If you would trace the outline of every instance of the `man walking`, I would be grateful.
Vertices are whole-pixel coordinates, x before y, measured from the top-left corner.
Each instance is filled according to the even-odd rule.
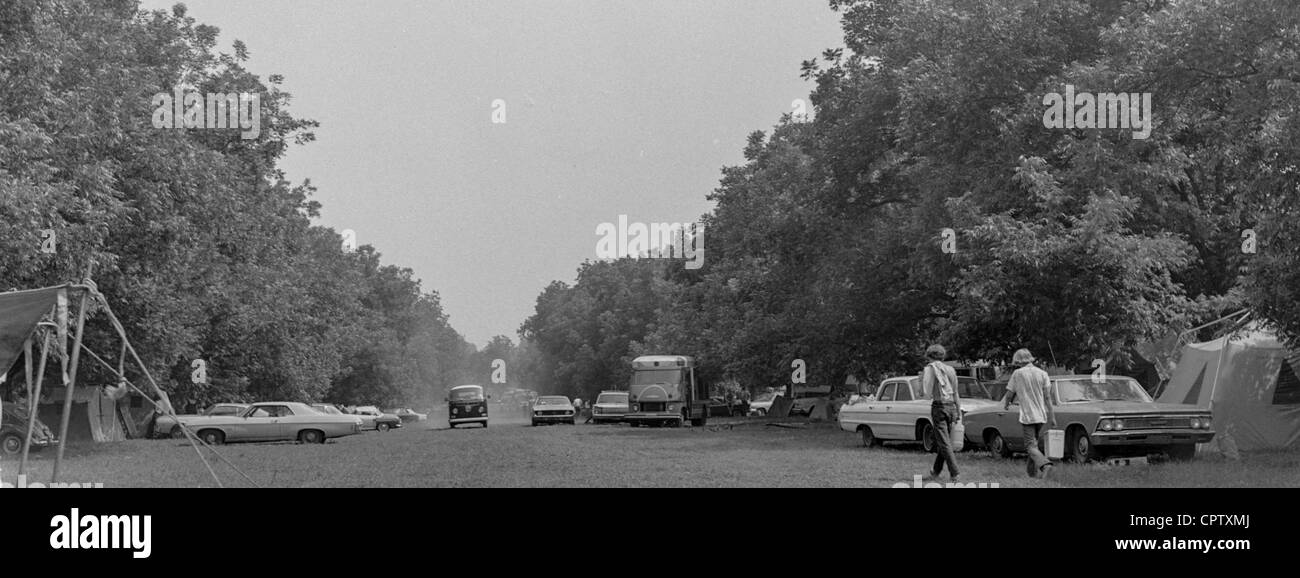
[[[1047,373],[1033,364],[1034,358],[1028,349],[1019,349],[1013,356],[1013,362],[1018,368],[1011,376],[1006,393],[1003,398],[1004,410],[1009,410],[1011,402],[1018,400],[1019,406],[1019,418],[1028,456],[1026,466],[1028,475],[1033,478],[1045,477],[1053,466],[1042,450],[1048,422],[1051,428],[1056,428],[1056,420],[1053,407],[1048,397],[1050,390],[1050,379]]]
[[[931,361],[922,372],[922,389],[932,399],[931,416],[936,454],[930,477],[937,478],[941,473],[946,462],[952,480],[957,482],[959,474],[950,442],[953,424],[961,420],[960,400],[957,388],[956,370],[942,361],[946,358],[946,351],[943,346],[936,344],[927,348],[926,357]]]

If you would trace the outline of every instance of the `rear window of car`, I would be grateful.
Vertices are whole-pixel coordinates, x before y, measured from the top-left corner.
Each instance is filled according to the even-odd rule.
[[[598,397],[597,402],[599,404],[611,404],[626,403],[628,400],[628,394],[603,394]]]

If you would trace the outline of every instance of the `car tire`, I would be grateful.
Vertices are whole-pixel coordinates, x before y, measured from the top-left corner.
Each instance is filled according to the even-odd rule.
[[[376,431],[383,433],[389,431],[392,427],[386,423],[379,423],[376,427]]]
[[[1091,442],[1090,436],[1082,429],[1077,427],[1072,429],[1067,437],[1067,458],[1074,463],[1083,464],[1099,457],[1097,452]]]
[[[934,453],[936,450],[936,445],[934,439],[934,433],[935,431],[931,423],[927,421],[920,428],[919,434],[923,449],[928,453]]]
[[[169,437],[172,439],[186,439],[187,437],[182,427],[178,425],[173,427],[169,433]]]
[[[202,442],[208,445],[223,445],[225,441],[225,434],[219,430],[204,430],[199,432],[199,437]]]
[[[992,455],[1004,458],[1010,458],[1012,453],[1007,443],[1002,435],[995,430],[987,434],[986,445]]]
[[[304,430],[299,433],[298,439],[301,443],[308,444],[324,444],[326,439],[324,433],[318,430]]]
[[[1165,447],[1164,452],[1171,461],[1180,462],[1190,461],[1194,459],[1196,452],[1196,448],[1195,444],[1178,444]]]
[[[12,456],[22,454],[23,439],[20,435],[12,433],[7,433],[0,437],[0,451],[3,455]]]
[[[875,437],[873,432],[869,426],[862,426],[859,430],[861,433],[863,447],[879,447],[882,443],[882,441]]]
[[[533,420],[531,423],[532,427],[536,427],[539,425],[537,421]]]

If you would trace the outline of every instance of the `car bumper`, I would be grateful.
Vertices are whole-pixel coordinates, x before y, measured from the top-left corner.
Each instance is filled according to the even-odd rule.
[[[565,423],[576,419],[576,415],[569,415],[565,416],[561,415],[548,415],[544,416],[534,415],[531,420],[536,423],[546,423],[550,422]]]
[[[654,413],[635,413],[624,416],[624,420],[631,423],[636,422],[654,422],[677,421],[683,420],[683,416],[679,413],[660,412]]]
[[[610,414],[596,413],[591,416],[594,421],[624,421],[628,414]]]
[[[1175,429],[1171,430],[1162,429],[1158,430],[1099,431],[1091,435],[1093,445],[1099,448],[1112,447],[1162,447],[1171,445],[1205,443],[1210,442],[1215,435],[1214,431],[1184,429]]]
[[[481,416],[461,417],[448,419],[450,424],[473,423],[486,423],[489,418],[485,415]]]

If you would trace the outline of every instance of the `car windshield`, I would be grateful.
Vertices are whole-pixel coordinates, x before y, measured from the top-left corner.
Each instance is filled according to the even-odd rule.
[[[602,394],[597,399],[597,404],[624,404],[628,402],[628,394]]]
[[[538,399],[537,405],[567,405],[571,403],[566,397],[543,397]]]
[[[753,401],[756,402],[768,402],[773,400],[777,395],[773,393],[763,393],[755,397]]]
[[[1057,397],[1060,403],[1065,403],[1091,401],[1125,401],[1150,403],[1152,400],[1136,381],[1130,378],[1110,378],[1103,380],[1095,380],[1091,378],[1067,380],[1056,381],[1056,387]]]
[[[332,406],[313,406],[313,409],[320,413],[330,415],[339,415],[343,413],[336,408]]]
[[[680,369],[658,369],[656,370],[638,370],[633,373],[631,381],[631,385],[677,384],[681,382],[683,371]]]
[[[959,377],[958,380],[960,397],[967,399],[992,399],[988,392],[975,378]]]
[[[461,389],[452,390],[449,397],[451,401],[480,401],[484,399],[484,395],[481,389],[474,388],[467,388]]]
[[[242,412],[244,408],[237,406],[216,405],[209,409],[207,413],[209,415],[215,416],[232,415],[236,415]]]

